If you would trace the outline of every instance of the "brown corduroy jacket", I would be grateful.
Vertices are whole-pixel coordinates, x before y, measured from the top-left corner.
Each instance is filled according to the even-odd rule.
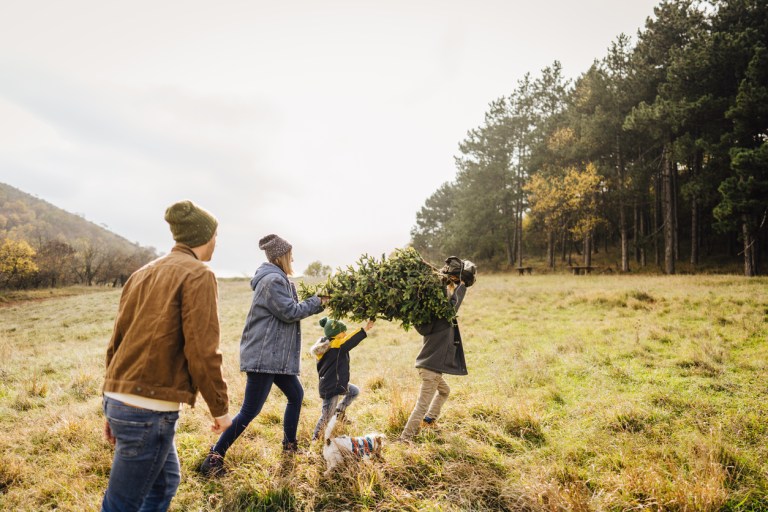
[[[133,394],[155,399],[185,403],[194,406],[197,392],[201,393],[213,416],[217,418],[228,413],[227,386],[221,371],[222,357],[219,347],[220,336],[217,303],[217,283],[214,273],[185,245],[177,243],[169,254],[151,262],[134,273],[127,282],[123,290],[113,333],[106,354],[106,373],[103,391]]]

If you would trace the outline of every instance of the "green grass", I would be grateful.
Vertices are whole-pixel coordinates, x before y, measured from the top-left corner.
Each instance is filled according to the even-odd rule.
[[[768,510],[768,345],[768,279],[731,276],[520,276],[483,274],[467,295],[460,318],[470,376],[446,377],[453,391],[436,430],[423,430],[415,445],[387,444],[382,462],[350,466],[325,479],[320,446],[308,444],[320,407],[313,361],[304,353],[302,378],[306,391],[298,438],[310,452],[287,460],[280,455],[283,396],[275,389],[262,412],[228,454],[229,476],[216,482],[202,479],[194,471],[215,439],[205,404],[183,411],[176,436],[184,477],[171,509],[244,511],[291,510],[724,510]],[[0,306],[0,510],[97,510],[108,478],[112,453],[101,434],[103,423],[100,394],[105,349],[112,327],[120,290],[94,294],[75,294]],[[413,363],[421,343],[419,335],[380,320],[368,339],[352,353],[352,380],[363,392],[347,413],[351,422],[342,428],[351,435],[380,430],[393,438],[402,430],[420,385]],[[243,397],[244,377],[239,371],[238,342],[251,295],[246,280],[228,280],[220,282],[220,309],[225,370],[235,414]],[[305,350],[320,334],[319,315],[303,321]]]

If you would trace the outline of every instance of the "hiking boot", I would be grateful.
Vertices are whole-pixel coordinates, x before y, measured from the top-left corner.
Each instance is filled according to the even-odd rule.
[[[209,478],[217,477],[221,477],[225,475],[226,471],[224,467],[224,457],[217,453],[212,448],[202,463],[199,469],[200,473]]]
[[[402,444],[406,446],[411,446],[415,445],[415,441],[414,441],[413,437],[408,437],[398,436],[394,441],[394,443],[398,444]]]
[[[283,442],[282,451],[283,456],[303,455],[309,455],[310,451],[305,448],[300,448],[297,441],[292,442]]]
[[[438,427],[436,419],[432,418],[428,416],[425,416],[421,424],[422,429],[423,428],[428,428],[437,429],[440,427]]]

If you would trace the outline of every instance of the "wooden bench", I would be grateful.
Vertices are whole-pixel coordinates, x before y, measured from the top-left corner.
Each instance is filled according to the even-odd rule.
[[[532,267],[517,267],[516,269],[521,276],[525,274],[526,273],[530,275],[532,274]]]
[[[570,267],[574,275],[583,275],[590,274],[592,270],[593,270],[597,267],[591,266],[572,266]]]

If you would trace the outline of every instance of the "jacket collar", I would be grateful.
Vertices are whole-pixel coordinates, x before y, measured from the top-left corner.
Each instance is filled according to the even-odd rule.
[[[185,244],[181,243],[176,243],[176,244],[171,250],[171,252],[179,252],[190,255],[196,259],[198,259],[197,256],[191,248]]]
[[[330,348],[339,348],[362,329],[360,328],[353,330],[348,330],[341,333],[330,339]]]

